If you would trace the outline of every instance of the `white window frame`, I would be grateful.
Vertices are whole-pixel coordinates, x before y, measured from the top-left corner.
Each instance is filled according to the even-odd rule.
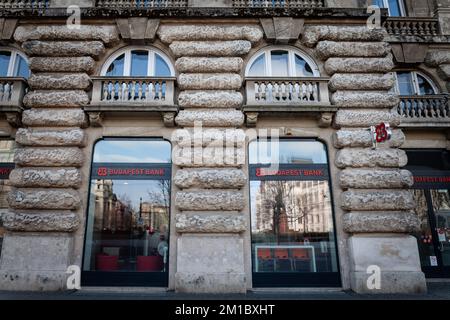
[[[122,76],[126,77],[130,77],[131,71],[131,62],[132,52],[137,50],[142,51],[148,51],[147,77],[155,77],[155,73],[156,53],[160,56],[168,66],[171,74],[171,77],[175,76],[175,71],[171,60],[162,51],[152,47],[145,47],[135,46],[133,47],[127,47],[117,51],[106,60],[101,70],[100,76],[106,76],[108,69],[113,62],[122,55],[124,54],[124,73]]]
[[[288,77],[308,77],[303,75],[296,75],[295,55],[296,54],[306,61],[312,69],[313,73],[313,77],[320,77],[320,72],[318,67],[316,63],[305,53],[297,48],[295,48],[288,46],[270,46],[259,51],[250,59],[247,65],[245,72],[246,77],[254,77],[248,74],[254,63],[261,55],[265,54],[265,73],[264,77],[278,77],[272,75],[271,52],[274,51],[288,51]]]
[[[4,47],[0,47],[0,52],[10,52],[11,54],[7,70],[7,77],[18,77],[16,74],[18,70],[18,65],[16,62],[18,61],[17,56],[19,56],[24,59],[24,60],[27,64],[29,70],[29,62],[26,56],[21,52],[15,49]]]
[[[400,94],[399,84],[397,74],[397,72],[407,72],[411,75],[414,92],[413,95],[423,95],[420,93],[420,89],[418,80],[417,75],[419,75],[425,79],[431,86],[434,92],[434,94],[438,94],[439,90],[430,77],[429,77],[421,72],[417,71],[411,71],[407,70],[403,71],[401,70],[397,70],[396,72],[392,72],[395,78],[395,89],[397,94]]]
[[[399,6],[400,10],[400,16],[402,17],[406,16],[406,12],[405,5],[403,0],[396,0]],[[383,0],[383,8],[387,8],[389,16],[391,16],[391,9],[389,5],[389,1],[387,0]]]

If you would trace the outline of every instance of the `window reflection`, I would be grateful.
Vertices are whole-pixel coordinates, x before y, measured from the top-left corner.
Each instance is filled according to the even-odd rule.
[[[147,76],[148,72],[148,52],[146,51],[140,51],[134,50],[136,51],[132,51],[131,64],[131,70],[130,75],[133,76]]]
[[[9,208],[8,201],[7,202],[8,195],[11,190],[11,186],[9,182],[9,175],[11,171],[14,167],[14,162],[15,144],[13,140],[0,140],[0,254],[4,235],[6,231],[3,225],[2,220],[2,216],[8,212]]]
[[[170,211],[171,168],[170,161],[170,144],[164,141],[156,140],[152,141],[137,139],[135,140],[105,140],[97,143],[94,154],[94,162],[92,166],[92,177],[90,189],[90,197],[87,227],[84,266],[84,271],[119,272],[166,272],[168,265],[168,251]]]
[[[328,272],[337,272],[336,253],[332,215],[331,198],[325,150],[323,144],[315,141],[282,141],[280,145],[280,159],[284,159],[277,169],[273,171],[269,166],[256,162],[250,162],[250,176],[251,212],[253,271],[257,273],[267,272],[272,273],[294,272],[303,273]],[[255,152],[259,141],[250,144],[250,159],[255,159]]]

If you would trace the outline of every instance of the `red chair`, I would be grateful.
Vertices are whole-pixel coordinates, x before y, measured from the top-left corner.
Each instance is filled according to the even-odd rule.
[[[162,270],[164,266],[163,262],[163,258],[160,256],[138,256],[137,259],[137,264],[136,268],[138,272],[157,272]]]
[[[284,248],[274,249],[275,260],[276,262],[275,267],[275,271],[292,271],[292,261],[289,257],[289,252],[287,248],[283,249]]]
[[[295,271],[304,272],[311,272],[311,260],[309,255],[309,251],[307,249],[297,248],[293,248],[291,253],[292,253],[293,264],[293,268]]]
[[[271,249],[269,248],[258,248],[257,251],[258,267],[259,265],[258,271],[265,272],[273,272],[275,267],[275,261],[272,255]]]
[[[99,271],[115,271],[119,269],[118,264],[118,256],[111,256],[104,254],[98,254],[96,257],[96,270]]]

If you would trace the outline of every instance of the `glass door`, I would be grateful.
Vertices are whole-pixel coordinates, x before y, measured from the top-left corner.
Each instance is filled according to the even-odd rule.
[[[450,276],[450,194],[448,189],[443,189],[439,190],[431,190],[432,206],[434,218],[436,242],[440,258],[440,261],[438,261],[443,272]]]

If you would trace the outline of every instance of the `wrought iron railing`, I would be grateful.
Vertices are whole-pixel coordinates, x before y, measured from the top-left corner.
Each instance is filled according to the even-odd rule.
[[[391,35],[404,36],[434,36],[439,35],[439,23],[437,19],[433,18],[427,18],[405,17],[389,17],[384,23],[383,25],[388,33]]]
[[[50,0],[0,0],[0,9],[43,9],[48,8],[50,4]]]
[[[400,102],[397,108],[397,112],[402,116],[402,123],[410,123],[415,122],[431,124],[434,122],[450,122],[450,103],[447,95],[441,95],[411,96],[400,96]]]

